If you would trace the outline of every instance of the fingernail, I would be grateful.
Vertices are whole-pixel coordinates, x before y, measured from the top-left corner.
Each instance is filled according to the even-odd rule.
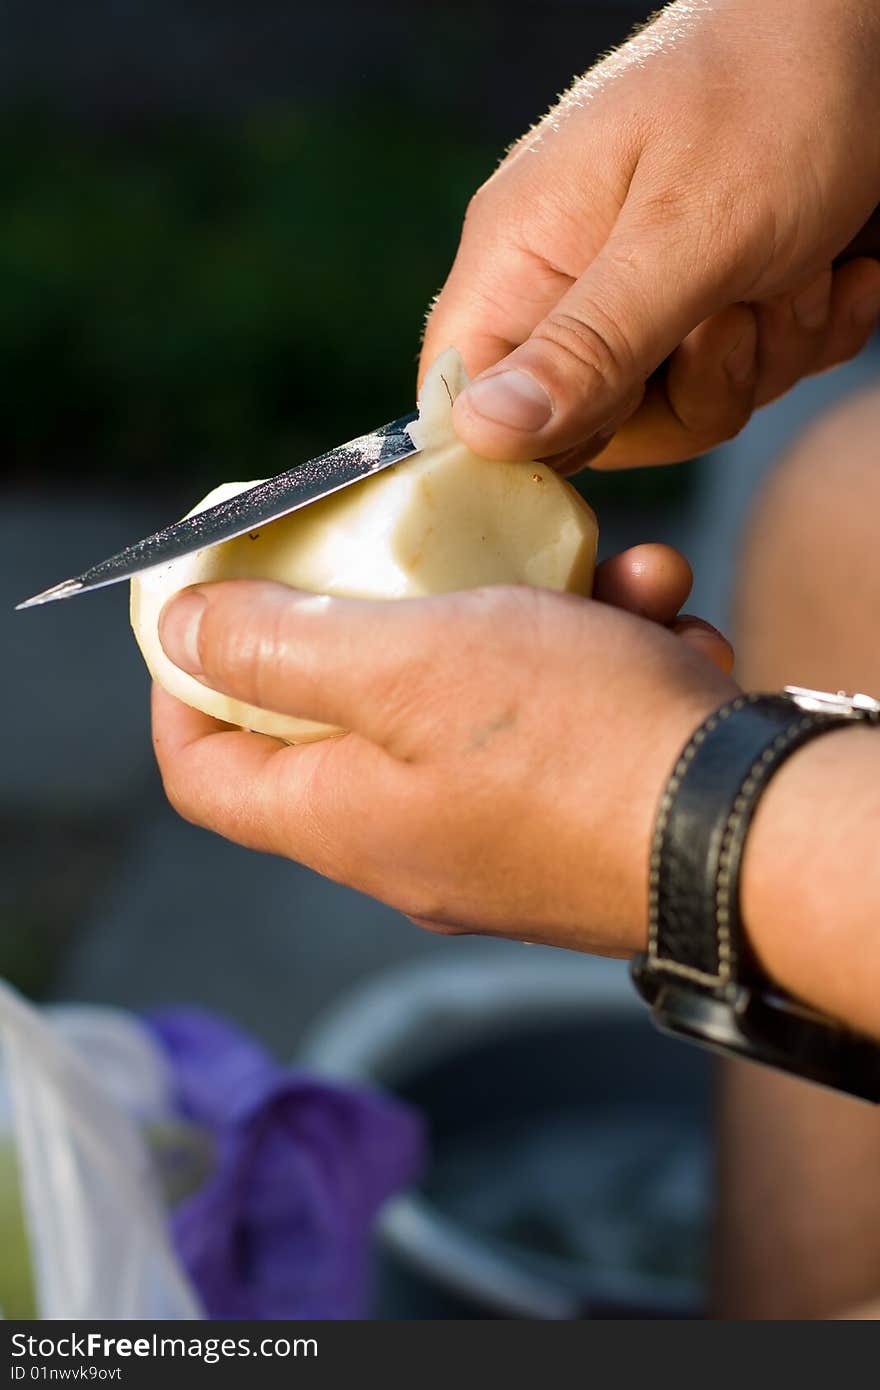
[[[816,279],[791,301],[792,314],[800,326],[808,330],[817,330],[827,321],[830,307],[831,274],[825,274]]]
[[[517,370],[509,370],[475,381],[463,393],[474,411],[489,420],[524,432],[534,432],[546,425],[553,413],[553,406],[549,396],[541,384],[527,373]]]
[[[880,313],[880,284],[862,296],[853,306],[852,315],[856,322],[862,324],[870,324]]]
[[[200,626],[207,602],[204,596],[198,592],[188,591],[174,597],[166,604],[160,616],[159,629],[160,640],[165,653],[176,666],[194,676],[202,675],[198,641]]]
[[[727,373],[736,385],[745,386],[752,380],[755,372],[755,340],[753,334],[747,333],[731,351],[725,359],[724,366]]]

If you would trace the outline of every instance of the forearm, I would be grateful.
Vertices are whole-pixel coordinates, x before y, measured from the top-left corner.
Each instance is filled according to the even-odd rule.
[[[714,1290],[717,1315],[730,1318],[826,1318],[863,1304],[880,1292],[880,1211],[876,1198],[876,1176],[880,1168],[880,1117],[874,1108],[774,1070],[727,1062],[723,1070],[716,1151],[719,1183]],[[862,726],[824,735],[803,747],[771,780],[759,806],[747,845],[742,885],[747,932],[765,970],[792,994],[880,1039],[880,873],[877,846],[880,823],[880,732]]]
[[[773,778],[758,807],[745,852],[742,886],[744,916],[749,938],[763,968],[783,988],[822,1011],[841,1018],[855,1028],[880,1038],[880,730],[844,729],[819,738],[796,754]]]

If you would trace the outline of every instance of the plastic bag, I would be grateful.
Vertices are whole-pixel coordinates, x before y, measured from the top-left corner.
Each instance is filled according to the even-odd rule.
[[[73,1009],[39,1012],[0,979],[0,1143],[15,1162],[0,1163],[0,1183],[18,1182],[37,1316],[43,1319],[195,1319],[203,1315],[197,1298],[172,1249],[156,1168],[140,1128],[144,1122],[161,1119],[166,1100],[161,1058],[140,1025],[113,1010]],[[0,1210],[0,1226],[15,1227],[15,1192],[8,1186],[5,1218]],[[14,1253],[14,1240],[4,1247],[3,1263]]]

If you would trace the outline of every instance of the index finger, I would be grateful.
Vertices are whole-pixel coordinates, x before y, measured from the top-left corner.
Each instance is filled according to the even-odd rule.
[[[573,283],[573,279],[522,248],[466,231],[445,285],[431,307],[425,326],[418,375],[419,389],[429,367],[444,350],[453,346],[461,353],[468,375],[472,378],[505,357],[526,338]]]
[[[480,598],[481,591],[394,600],[350,599],[305,593],[274,581],[232,580],[193,586],[171,597],[160,616],[160,639],[169,659],[207,686],[250,706],[354,730],[391,749],[400,723],[408,724],[414,698],[430,690],[437,665],[455,665],[481,653],[482,615],[491,598]]]
[[[394,780],[399,769],[380,749],[354,735],[293,747],[266,736],[227,726],[182,703],[155,685],[152,696],[154,747],[168,801],[186,820],[251,849],[283,855],[328,876],[368,891],[376,886],[366,877],[377,858],[370,836],[389,807],[401,802],[401,789]]]

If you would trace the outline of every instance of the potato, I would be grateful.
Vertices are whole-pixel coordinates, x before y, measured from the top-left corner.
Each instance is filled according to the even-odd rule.
[[[467,382],[459,354],[451,348],[438,359],[426,378],[419,402],[419,418],[410,430],[422,453],[254,532],[146,572],[131,582],[131,622],[152,678],[180,700],[219,719],[296,744],[339,733],[337,729],[250,706],[213,691],[174,666],[165,655],[158,639],[158,620],[164,604],[177,590],[192,584],[232,578],[268,578],[314,592],[341,596],[396,599],[498,584],[524,584],[585,594],[590,593],[597,545],[597,522],[591,508],[548,465],[489,461],[471,453],[455,436],[451,423],[452,401]],[[199,511],[254,484],[223,483],[192,510]]]

